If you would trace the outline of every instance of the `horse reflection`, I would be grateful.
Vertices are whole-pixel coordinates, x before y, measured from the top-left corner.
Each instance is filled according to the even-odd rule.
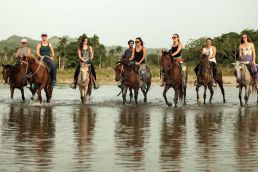
[[[115,125],[115,151],[117,164],[119,165],[123,164],[130,169],[136,169],[143,168],[143,161],[145,154],[145,143],[149,136],[150,119],[149,115],[144,108],[140,107],[122,107],[121,111]]]
[[[219,138],[218,139],[221,130],[223,113],[221,110],[215,107],[205,107],[207,108],[203,109],[203,113],[201,113],[196,116],[195,123],[197,138],[197,142],[199,145],[198,147],[202,149],[201,152],[201,157],[200,161],[203,160],[205,165],[204,170],[205,168],[205,171],[213,171],[214,169],[212,170],[212,165],[216,159],[217,155],[216,154],[216,147],[217,147],[219,143],[217,143]]]
[[[53,158],[52,153],[52,149],[54,144],[55,128],[55,123],[53,122],[52,109],[51,107],[47,107],[43,108],[39,107],[29,108],[22,107],[20,106],[10,105],[10,109],[8,118],[8,122],[4,132],[2,132],[6,134],[6,137],[10,137],[11,135],[15,135],[13,145],[9,145],[15,148],[18,163],[24,164],[26,167],[27,161],[28,163],[28,158],[35,162],[39,166],[47,166],[51,165],[52,159]],[[10,130],[14,133],[9,133]]]
[[[257,145],[255,145],[255,143],[258,139],[258,109],[256,108],[246,108],[244,109],[239,109],[239,112],[237,120],[235,124],[234,125],[235,127],[234,138],[236,145],[235,144],[236,157],[238,161],[237,168],[241,171],[257,171]],[[242,160],[245,159],[244,161]]]
[[[96,115],[94,111],[88,106],[82,104],[79,110],[79,112],[74,113],[74,130],[75,140],[77,143],[77,151],[75,151],[75,154],[77,162],[77,168],[83,168],[81,169],[89,168],[92,161],[90,161],[93,150],[94,145],[93,145],[92,141],[94,134],[95,123],[96,123],[95,119]]]
[[[160,160],[161,168],[164,170],[178,170],[180,171],[181,158],[182,150],[184,146],[183,143],[187,142],[185,141],[186,129],[185,130],[186,124],[185,111],[181,109],[175,109],[172,116],[171,111],[169,111],[165,110],[163,116],[162,124],[161,128],[160,147]]]

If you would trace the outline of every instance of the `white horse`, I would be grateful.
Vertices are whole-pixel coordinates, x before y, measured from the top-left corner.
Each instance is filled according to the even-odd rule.
[[[84,103],[87,104],[91,93],[91,88],[90,73],[88,64],[84,63],[81,63],[80,66],[80,72],[78,78],[78,83],[81,96],[81,100],[83,104]]]
[[[236,78],[237,83],[239,83],[239,95],[240,105],[243,106],[242,99],[242,92],[243,86],[245,89],[245,98],[244,96],[245,101],[245,105],[248,105],[248,101],[249,97],[252,92],[256,91],[255,84],[255,82],[253,78],[251,73],[250,73],[248,68],[247,65],[249,65],[249,62],[237,61],[236,62],[231,64],[235,65],[234,70]]]

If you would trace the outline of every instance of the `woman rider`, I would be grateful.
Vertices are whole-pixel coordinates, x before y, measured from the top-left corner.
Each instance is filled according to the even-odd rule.
[[[55,86],[56,86],[56,64],[54,62],[54,50],[52,44],[47,41],[47,33],[42,33],[41,35],[42,41],[37,46],[37,54],[41,59],[42,60],[51,67],[51,71],[52,85]]]
[[[96,74],[93,62],[92,61],[94,57],[94,53],[92,48],[89,44],[88,39],[86,37],[82,37],[84,38],[81,38],[78,49],[77,48],[78,57],[80,61],[80,63],[83,62],[85,62],[90,65],[90,69],[92,76],[93,74],[94,79],[93,84],[94,82],[94,89],[98,89],[99,87],[97,83],[96,82]],[[80,71],[80,64],[78,64],[76,68],[76,70],[74,76],[74,81],[71,86],[71,88],[76,89],[76,85],[77,85],[78,78]]]
[[[135,64],[140,66],[139,70],[140,82],[140,87],[147,84],[147,73],[145,61],[147,53],[147,49],[143,46],[144,44],[141,38],[142,37],[137,37],[135,41],[135,47],[132,51],[132,55],[130,59],[128,60],[132,61],[133,60]]]
[[[239,55],[241,60],[250,62],[252,69],[253,75],[254,73],[254,78],[256,82],[256,88],[258,91],[258,74],[256,62],[255,63],[256,57],[255,48],[253,43],[252,42],[250,38],[247,34],[243,34],[241,38],[241,43],[239,47]],[[237,88],[239,85],[240,84],[237,84]]]
[[[203,48],[202,53],[203,54],[208,55],[208,59],[210,62],[212,68],[213,74],[212,72],[213,76],[213,86],[216,87],[217,70],[216,53],[216,47],[212,45],[212,40],[211,38],[207,38],[206,41],[206,47]],[[200,64],[198,64],[195,68],[194,70],[197,77],[201,69],[200,68]],[[195,82],[195,85],[197,85],[197,79]]]
[[[179,64],[182,70],[182,74],[183,84],[186,84],[185,79],[186,81],[186,68],[183,61],[182,54],[181,56],[182,52],[183,46],[181,42],[180,41],[179,36],[178,34],[174,34],[172,37],[173,42],[172,47],[169,51],[169,52],[174,60]]]

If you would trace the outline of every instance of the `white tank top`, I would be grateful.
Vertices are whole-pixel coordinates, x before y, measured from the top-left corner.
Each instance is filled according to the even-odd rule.
[[[210,48],[205,47],[207,48],[203,48],[203,52],[201,53],[206,54],[210,55],[209,56],[209,59],[208,60],[212,62],[215,62],[216,64],[216,57],[214,56],[213,47],[212,45]]]

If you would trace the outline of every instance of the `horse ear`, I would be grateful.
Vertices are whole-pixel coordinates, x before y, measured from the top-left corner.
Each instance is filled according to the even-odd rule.
[[[235,66],[236,63],[230,63]]]
[[[2,67],[6,67],[6,65],[2,64]]]

